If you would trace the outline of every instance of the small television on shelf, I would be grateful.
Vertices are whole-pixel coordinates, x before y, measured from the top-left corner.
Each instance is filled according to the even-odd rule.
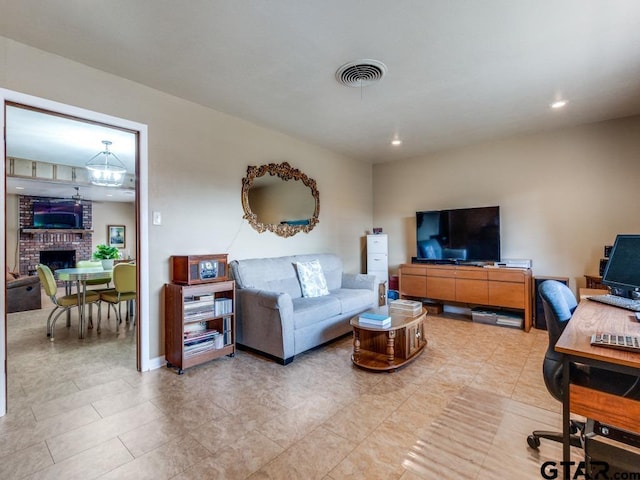
[[[621,234],[617,235],[608,261],[603,274],[602,283],[612,288],[612,293],[616,295],[631,298],[640,298],[640,234]]]
[[[44,229],[79,229],[83,228],[83,207],[74,201],[50,199],[52,200],[38,200],[33,202],[33,227]]]
[[[500,260],[500,215],[498,206],[425,211],[416,212],[416,228],[417,254],[416,261],[423,263],[480,263],[495,262]]]

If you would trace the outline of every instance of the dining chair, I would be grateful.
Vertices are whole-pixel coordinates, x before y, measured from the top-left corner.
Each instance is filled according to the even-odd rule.
[[[112,277],[114,285],[113,289],[99,292],[100,302],[106,302],[110,308],[113,308],[116,316],[116,333],[122,321],[121,310],[120,308],[121,302],[126,302],[127,314],[127,322],[129,317],[129,308],[130,302],[135,301],[137,297],[137,272],[136,265],[132,263],[121,263],[114,266]],[[98,328],[97,332],[101,333],[101,313],[99,308],[98,323]]]
[[[76,268],[97,268],[102,269],[102,261],[81,260],[76,262]],[[89,286],[105,285],[104,289],[110,288],[111,279],[96,279],[92,280],[86,280],[86,285]],[[100,289],[98,289],[91,289],[96,291]]]
[[[73,294],[61,296],[57,296],[57,285],[53,274],[51,270],[47,265],[40,264],[36,267],[38,276],[46,294],[49,296],[55,307],[48,316],[47,323],[47,336],[54,342],[54,334],[55,324],[58,318],[62,313],[66,312],[75,307],[79,307],[80,303],[79,298],[77,294]],[[92,304],[100,301],[100,296],[97,292],[86,291],[85,304]]]

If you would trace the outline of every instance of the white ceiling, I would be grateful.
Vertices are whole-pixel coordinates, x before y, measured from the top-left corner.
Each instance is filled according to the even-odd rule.
[[[640,0],[213,0],[115,0],[96,2],[77,0],[0,0],[0,34],[18,41],[286,133],[355,158],[374,163],[415,157],[439,150],[505,136],[640,114]],[[363,57],[385,62],[389,72],[378,84],[360,89],[340,86],[333,75],[340,65]],[[570,101],[563,110],[550,110],[549,104],[560,97]],[[400,147],[390,147],[389,142],[396,134],[404,141]]]
[[[99,152],[104,150],[103,140],[111,141],[110,150],[120,159],[127,169],[127,174],[135,176],[136,135],[132,132],[93,123],[85,122],[44,112],[10,105],[6,110],[6,152],[7,158],[23,159],[84,169],[87,162]],[[101,187],[93,186],[79,179],[78,181],[53,181],[50,168],[42,168],[44,175],[38,172],[35,179],[25,178],[32,174],[31,170],[22,168],[16,172],[20,177],[7,176],[7,193],[52,197],[70,197],[78,192],[85,200],[133,202],[136,194],[126,182],[123,188]],[[76,186],[80,188],[79,192],[74,191]],[[43,177],[52,181],[42,181]]]

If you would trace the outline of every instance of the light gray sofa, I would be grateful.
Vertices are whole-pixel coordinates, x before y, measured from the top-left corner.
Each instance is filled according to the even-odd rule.
[[[348,319],[376,305],[375,286],[375,276],[369,275],[344,273],[341,259],[333,254],[314,254],[230,261],[229,268],[232,277],[236,282],[236,342],[239,347],[261,352],[285,365],[291,362],[295,355],[334,339],[351,331]],[[330,294],[312,298],[302,297],[302,291],[295,266],[296,262],[306,263],[316,259],[320,261]]]

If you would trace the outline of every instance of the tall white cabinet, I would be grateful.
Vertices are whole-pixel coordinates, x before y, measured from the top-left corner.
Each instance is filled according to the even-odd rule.
[[[376,275],[378,284],[385,282],[384,301],[382,304],[386,303],[386,292],[388,288],[388,238],[387,234],[375,234],[373,235],[367,235],[367,274]]]

